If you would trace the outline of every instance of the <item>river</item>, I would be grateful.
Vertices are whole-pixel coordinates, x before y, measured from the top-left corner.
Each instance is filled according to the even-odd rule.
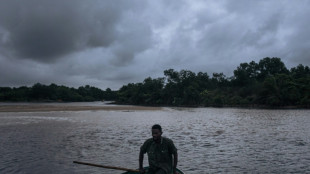
[[[0,173],[8,174],[12,173],[33,174],[62,174],[75,173],[79,174],[92,173],[120,174],[120,171],[73,164],[74,160],[106,165],[130,168],[138,168],[138,158],[139,148],[146,139],[151,137],[151,126],[157,123],[163,126],[163,135],[172,139],[178,149],[179,157],[178,167],[187,174],[214,173],[310,173],[310,110],[275,110],[253,109],[219,108],[163,108],[162,110],[146,111],[130,111],[126,110],[110,111],[101,110],[91,111],[16,112],[0,112]],[[143,165],[147,165],[146,158]]]

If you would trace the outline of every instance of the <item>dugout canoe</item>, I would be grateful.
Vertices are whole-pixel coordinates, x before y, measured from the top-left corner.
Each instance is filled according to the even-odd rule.
[[[85,165],[96,167],[104,168],[109,169],[122,170],[127,172],[121,173],[124,174],[139,174],[139,170],[135,169],[131,169],[120,167],[113,166],[109,166],[97,164],[85,162],[77,161],[73,161],[73,163]],[[179,169],[177,169],[177,172],[180,174],[185,174],[184,172]],[[147,171],[149,167],[148,167],[143,168]],[[144,174],[148,174],[147,172]]]
[[[139,174],[139,172],[128,172],[130,171],[122,173],[123,174]],[[184,172],[177,168],[177,172],[180,174],[186,174]],[[146,170],[148,170],[148,167],[143,168]],[[149,174],[147,172],[144,174]]]

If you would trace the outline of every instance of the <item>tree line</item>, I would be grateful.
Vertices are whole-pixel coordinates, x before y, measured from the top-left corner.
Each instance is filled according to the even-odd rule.
[[[46,85],[37,83],[32,86],[33,87],[28,87],[24,86],[16,88],[4,87],[0,87],[0,101],[10,101],[15,102],[19,101],[30,102],[71,102],[94,101],[100,101],[104,99],[109,100],[115,100],[116,96],[115,97],[116,93],[109,88],[108,87],[105,91],[98,88],[94,87],[88,85],[77,88],[71,88],[64,86],[59,86],[55,84]]]
[[[0,88],[0,101],[89,101],[112,100],[120,104],[147,105],[154,106],[213,106],[217,107],[228,106],[244,106],[248,107],[255,106],[280,107],[291,106],[304,107],[309,108],[310,104],[310,70],[308,66],[299,65],[288,70],[280,58],[271,58],[267,57],[262,59],[258,62],[252,61],[248,63],[241,63],[233,72],[233,76],[227,77],[222,73],[213,73],[211,77],[205,72],[200,72],[196,73],[188,70],[175,71],[174,69],[169,69],[164,71],[164,77],[155,78],[147,77],[143,82],[137,83],[131,83],[122,86],[119,90],[113,91],[109,88],[102,90],[98,88],[87,85],[78,89],[52,84],[48,86],[38,83],[30,87],[21,87],[17,88],[3,87]]]
[[[291,106],[305,107],[309,108],[310,104],[310,70],[308,66],[299,65],[288,70],[280,58],[270,58],[268,57],[261,59],[257,64],[254,60],[249,63],[241,63],[233,72],[233,77],[227,77],[222,73],[213,73],[211,77],[205,72],[201,72],[195,73],[191,71],[187,70],[176,71],[172,69],[164,70],[165,77],[162,77],[153,79],[149,77],[140,83],[130,83],[120,88],[117,93],[117,100],[119,103],[140,105],[191,106],[213,106],[217,107],[228,106],[245,106],[249,107],[254,106],[280,107]]]

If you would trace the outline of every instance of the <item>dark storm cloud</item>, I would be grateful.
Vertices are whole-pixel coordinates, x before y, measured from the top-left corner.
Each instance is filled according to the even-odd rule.
[[[31,85],[37,82],[62,84],[72,86],[78,86],[88,84],[104,88],[109,87],[116,89],[125,84],[143,81],[148,76],[155,78],[164,76],[163,71],[171,68],[177,70],[185,69],[197,72],[206,72],[211,76],[215,72],[230,76],[240,63],[254,61],[267,57],[280,57],[289,69],[300,64],[310,66],[310,23],[308,22],[310,1],[306,0],[293,1],[289,0],[225,0],[219,1],[207,0],[67,0],[0,0],[0,75],[0,85]]]
[[[13,54],[17,54],[17,56],[40,60],[41,61],[51,61],[49,59],[69,52],[75,49],[75,44],[78,34],[78,25],[76,20],[74,17],[74,10],[70,8],[70,4],[65,2],[63,5],[58,4],[52,1],[39,1],[35,0],[27,1],[12,1],[2,2],[0,9],[1,17],[1,26],[9,32],[9,38],[4,45],[8,47]],[[58,12],[54,12],[57,10],[58,8]]]
[[[122,15],[129,10],[133,10],[137,8],[134,1],[129,2],[125,1],[97,1],[67,0],[66,1],[56,0],[52,1],[48,0],[29,0],[25,1],[12,0],[8,1],[1,1],[0,10],[0,25],[4,33],[6,31],[6,40],[1,43],[1,47],[6,47],[10,54],[16,57],[32,59],[43,62],[50,62],[66,54],[82,49],[96,47],[108,47],[118,39],[118,24]],[[123,54],[122,57],[131,57],[136,52],[142,49],[135,49],[137,50],[116,51],[116,54]]]

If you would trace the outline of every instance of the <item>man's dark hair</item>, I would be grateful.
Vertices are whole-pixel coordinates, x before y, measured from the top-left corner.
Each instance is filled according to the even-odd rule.
[[[161,133],[162,131],[162,129],[160,125],[158,124],[156,124],[152,126],[152,129],[156,129],[160,130]]]

